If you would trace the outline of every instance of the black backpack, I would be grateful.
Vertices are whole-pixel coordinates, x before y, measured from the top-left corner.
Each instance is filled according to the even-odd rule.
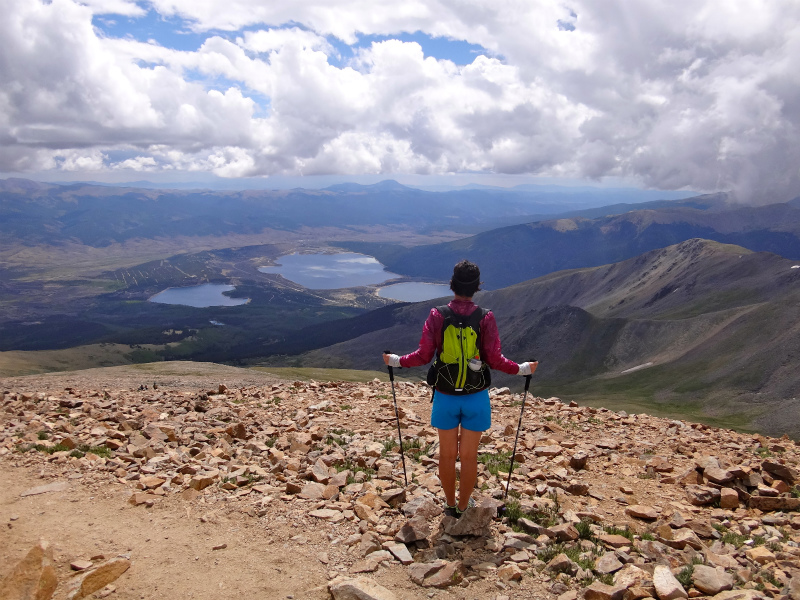
[[[444,305],[435,308],[444,318],[442,329],[442,346],[428,372],[427,383],[443,393],[454,395],[463,395],[475,393],[488,388],[491,384],[491,376],[489,366],[480,358],[480,323],[489,311],[478,307],[469,316],[459,315],[448,306]],[[468,363],[471,358],[482,362],[479,370],[473,370]]]

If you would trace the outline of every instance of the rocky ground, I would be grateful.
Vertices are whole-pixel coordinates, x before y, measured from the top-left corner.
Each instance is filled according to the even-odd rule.
[[[429,424],[429,389],[419,384],[396,382],[409,485],[405,484],[390,384],[282,382],[230,367],[205,376],[199,366],[196,374],[148,377],[141,372],[113,370],[0,380],[0,579],[0,598],[10,598],[14,583],[35,576],[55,589],[54,597],[209,598],[235,594],[248,598],[489,598],[630,599],[800,597],[800,536],[798,451],[794,441],[742,434],[695,424],[565,404],[557,400],[528,397],[509,496],[499,518],[522,397],[493,389],[493,427],[483,436],[476,506],[457,521],[442,514],[443,497],[437,476],[437,435]]]

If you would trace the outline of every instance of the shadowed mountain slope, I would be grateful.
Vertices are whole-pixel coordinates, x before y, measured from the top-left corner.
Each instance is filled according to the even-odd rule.
[[[796,259],[800,258],[800,209],[786,203],[759,207],[732,207],[719,204],[719,198],[715,196],[705,205],[707,209],[685,207],[636,210],[622,214],[589,219],[580,217],[541,221],[497,229],[452,242],[409,248],[379,244],[353,243],[345,245],[350,249],[374,255],[391,270],[405,275],[442,280],[449,278],[453,264],[466,257],[480,265],[486,289],[496,289],[561,270],[596,266],[622,261],[652,250],[680,243],[693,237],[739,245],[754,251],[765,251]]]
[[[519,361],[535,356],[542,362],[536,377],[538,393],[550,393],[587,402],[694,417],[740,427],[800,434],[800,416],[776,411],[781,402],[794,404],[800,393],[800,376],[795,363],[800,351],[800,269],[791,261],[769,253],[754,253],[738,247],[694,239],[612,265],[561,272],[499,290],[478,293],[475,301],[495,311],[506,356]],[[434,302],[385,308],[382,328],[293,359],[298,364],[374,369],[385,347],[402,354],[415,349],[424,319]],[[497,384],[518,384],[520,379],[496,374]],[[351,329],[366,316],[352,318]]]

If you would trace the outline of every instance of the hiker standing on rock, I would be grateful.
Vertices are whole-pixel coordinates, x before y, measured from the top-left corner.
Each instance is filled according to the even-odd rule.
[[[503,356],[496,322],[492,312],[481,308],[472,302],[472,297],[480,288],[480,272],[477,265],[465,260],[455,265],[450,285],[455,297],[448,305],[432,308],[424,326],[418,350],[401,357],[394,354],[383,354],[384,363],[392,367],[412,367],[424,365],[437,357],[428,374],[428,383],[435,388],[431,418],[431,423],[438,431],[440,445],[439,475],[446,499],[446,513],[457,518],[469,507],[476,505],[471,495],[477,480],[477,452],[482,432],[491,427],[491,410],[488,389],[491,383],[490,368],[510,374],[531,375],[536,369],[538,362],[517,364]],[[459,496],[456,503],[456,460],[459,455],[461,462]]]

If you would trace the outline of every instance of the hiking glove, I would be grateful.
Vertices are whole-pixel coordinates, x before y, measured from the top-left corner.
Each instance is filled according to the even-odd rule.
[[[389,360],[388,365],[395,368],[399,368],[401,367],[400,362],[400,358],[398,355],[394,354],[389,354]]]
[[[519,364],[519,368],[518,375],[526,376],[531,375],[535,367],[532,366],[537,363],[525,362]]]

